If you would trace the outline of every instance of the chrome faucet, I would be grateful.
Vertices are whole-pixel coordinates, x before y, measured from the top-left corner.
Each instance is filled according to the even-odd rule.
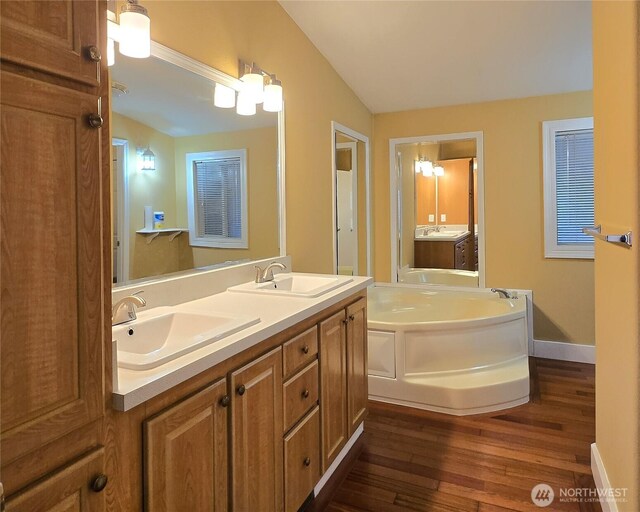
[[[424,230],[423,232],[424,236],[428,236],[430,232],[440,232],[440,226],[436,225],[434,226],[427,226]]]
[[[275,267],[285,270],[287,268],[284,264],[277,262],[271,262],[263,271],[259,266],[255,265],[256,273],[255,283],[262,283],[272,281],[274,280],[273,269]]]
[[[112,326],[118,325],[124,323],[135,320],[137,318],[136,313],[136,307],[142,307],[146,306],[146,301],[137,295],[143,292],[141,291],[121,299],[114,304],[112,308]]]
[[[496,293],[501,297],[499,298],[504,298],[509,299],[514,298],[508,290],[500,288],[491,288],[491,292]]]

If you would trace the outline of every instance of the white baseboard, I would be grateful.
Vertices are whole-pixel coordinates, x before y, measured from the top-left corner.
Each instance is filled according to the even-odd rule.
[[[539,340],[534,340],[533,355],[536,357],[560,360],[595,364],[596,360],[596,347],[593,345],[587,345],[553,341]]]
[[[319,493],[351,449],[364,430],[364,424],[361,423],[341,451],[314,488],[314,496],[318,496]]]
[[[595,442],[591,446],[591,467],[596,488],[597,489],[612,489],[604,466]],[[616,501],[603,498],[600,502],[603,512],[618,512],[618,509]]]

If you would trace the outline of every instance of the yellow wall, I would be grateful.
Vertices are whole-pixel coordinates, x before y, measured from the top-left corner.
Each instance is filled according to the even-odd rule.
[[[638,110],[638,32],[640,20],[637,2],[593,2],[595,178],[596,218],[606,232],[624,232],[630,229],[636,237],[634,248],[628,249],[597,241],[595,270],[597,367],[596,374],[596,443],[612,487],[628,489],[626,502],[618,502],[618,510],[632,512],[640,511],[640,440],[639,425],[640,413],[639,258],[637,235],[640,231],[638,190],[640,186],[638,144],[640,137]]]
[[[241,2],[147,1],[145,5],[152,20],[151,29],[154,40],[233,76],[238,76],[238,58],[255,62],[282,80],[286,107],[286,174],[287,252],[292,256],[295,271],[331,272],[333,267],[333,237],[331,203],[332,178],[331,155],[331,120],[336,121],[370,137],[372,133],[372,115],[276,1]]]
[[[535,338],[594,344],[594,323],[593,260],[544,259],[541,126],[543,120],[592,116],[592,93],[587,91],[565,94],[374,115],[375,133],[373,148],[375,227],[375,278],[386,282],[390,277],[389,154],[389,138],[395,138],[477,131],[484,131],[486,251],[486,285],[491,286],[532,289],[536,306],[534,317],[534,334]]]
[[[181,225],[187,225],[186,180],[186,153],[233,149],[247,149],[247,172],[249,223],[249,249],[217,249],[193,247],[193,266],[198,267],[228,261],[243,259],[260,259],[279,255],[278,234],[277,143],[277,127],[260,128],[262,129],[215,133],[199,136],[175,138],[175,183],[178,220]]]

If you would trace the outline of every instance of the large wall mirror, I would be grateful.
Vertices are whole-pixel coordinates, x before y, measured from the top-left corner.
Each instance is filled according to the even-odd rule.
[[[109,69],[112,85],[111,124],[113,167],[112,179],[113,229],[113,286],[185,272],[283,255],[283,193],[284,113],[263,112],[259,105],[255,116],[239,116],[234,108],[217,108],[213,103],[216,83],[238,90],[240,81],[156,43],[152,43],[152,56],[147,59],[133,59],[119,55],[116,64]]]
[[[369,205],[370,201],[369,138],[364,135],[333,121],[332,126],[334,232],[334,273],[344,275],[371,276],[371,253],[370,244],[371,222]]]
[[[482,176],[482,133],[471,133],[399,139],[393,139],[390,146],[392,177],[392,248],[392,281],[413,284],[477,287],[484,285],[484,228]]]

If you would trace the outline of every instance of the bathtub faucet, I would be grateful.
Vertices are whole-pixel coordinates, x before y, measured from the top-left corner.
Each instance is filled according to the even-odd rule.
[[[491,288],[491,292],[496,293],[502,298],[509,299],[513,298],[513,297],[509,291],[505,289],[499,288]]]

